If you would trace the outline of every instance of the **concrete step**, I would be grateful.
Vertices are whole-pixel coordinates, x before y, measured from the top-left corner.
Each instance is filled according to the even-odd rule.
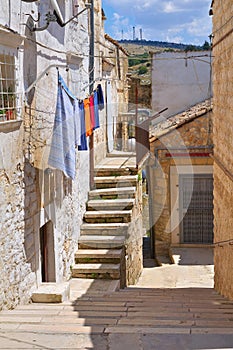
[[[128,226],[128,224],[126,223],[83,223],[81,226],[81,235],[96,235],[101,236],[106,235],[104,236],[118,235],[122,235],[122,236],[127,234]]]
[[[84,217],[84,221],[88,223],[115,223],[119,222],[124,223],[131,222],[132,210],[103,210],[101,211],[89,211],[85,212]]]
[[[80,236],[79,243],[79,248],[82,249],[92,248],[97,249],[109,249],[120,248],[124,246],[125,238],[125,236],[104,236],[88,235],[86,236]]]
[[[110,176],[94,177],[94,181],[96,189],[104,188],[121,187],[129,187],[136,186],[136,185],[138,181],[138,176],[136,175],[130,175],[128,176]]]
[[[111,250],[105,249],[92,249],[94,250],[88,249],[79,249],[75,255],[75,260],[76,264],[79,263],[109,263],[115,264],[120,262],[123,254],[123,250],[121,249],[109,249]]]
[[[120,277],[120,264],[109,264],[89,263],[83,264],[79,263],[81,264],[75,264],[72,268],[72,277],[75,278],[75,277],[80,278],[90,278],[97,279],[95,278],[102,279],[119,279]]]
[[[131,187],[133,186],[129,187],[117,187],[113,188],[99,189],[93,190],[89,192],[89,199],[96,199],[100,198],[104,199],[119,198],[135,198],[136,192],[136,187]]]
[[[96,335],[96,344],[100,344],[100,348],[103,349],[110,344],[110,349],[126,349],[128,344],[130,349],[138,349],[137,345],[140,339],[144,339],[145,348],[152,348],[158,338],[169,350],[179,348],[173,344],[185,344],[183,348],[189,348],[187,344],[193,345],[193,338],[196,346],[190,346],[190,348],[207,349],[232,349],[233,323],[233,302],[226,299],[210,288],[185,288],[169,289],[130,287],[116,291],[108,292],[108,287],[101,290],[98,279],[94,281],[90,278],[104,278],[100,282],[111,282],[119,286],[119,279],[114,279],[119,272],[118,264],[77,264],[72,268],[79,274],[86,277],[85,282],[90,281],[86,292],[80,294],[80,296],[62,304],[38,304],[20,305],[14,310],[1,310],[0,315],[0,328],[2,333],[1,348],[8,349],[31,348],[32,340],[35,347],[48,347],[48,338],[52,348],[70,348],[71,344],[77,344],[77,339],[69,337],[79,334],[86,335],[88,340]],[[88,345],[79,342],[79,349],[91,347],[92,343],[88,342]],[[112,339],[112,342],[98,343],[104,339],[103,335]],[[80,286],[80,279],[74,278],[70,280]],[[96,294],[88,294],[91,286],[96,290]],[[127,333],[127,343],[123,339]],[[106,278],[114,278],[109,281],[103,280]],[[24,342],[25,333],[28,343]],[[6,343],[6,339],[15,341]],[[185,335],[182,340],[179,335]],[[177,339],[183,341],[176,343]],[[116,345],[113,347],[113,339]],[[190,342],[187,340],[191,335]],[[167,347],[167,338],[169,342]]]
[[[96,167],[94,171],[94,175],[98,177],[103,176],[119,176],[136,175],[138,172],[138,170],[134,167],[120,166],[122,167],[115,167],[111,165],[110,166],[106,165],[101,165],[103,166]]]
[[[129,158],[127,157],[132,157],[132,159],[135,159],[136,155],[136,154],[137,153],[133,152],[122,151],[115,150],[110,153],[107,153],[107,158],[112,158],[125,157]],[[136,160],[135,161],[136,163]]]
[[[31,298],[34,303],[61,303],[69,299],[70,291],[70,287],[68,282],[66,283],[42,283],[34,293],[33,293]]]
[[[135,202],[135,200],[133,199],[94,199],[88,201],[86,206],[87,208],[87,210],[101,211],[102,210],[128,210],[132,209]]]

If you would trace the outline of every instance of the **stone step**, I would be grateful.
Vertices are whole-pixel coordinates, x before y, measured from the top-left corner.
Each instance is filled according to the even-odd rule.
[[[94,177],[94,181],[96,189],[104,188],[121,187],[129,187],[136,186],[136,185],[138,181],[138,176],[136,175],[130,175],[128,176],[110,176]]]
[[[135,200],[133,199],[94,199],[88,201],[86,207],[87,205],[87,210],[101,211],[102,210],[128,210],[132,209],[135,202]]]
[[[122,236],[127,234],[128,227],[128,223],[93,223],[83,223],[81,226],[81,235],[96,235],[101,236],[106,235],[104,236],[118,235],[122,235]]]
[[[106,154],[107,158],[116,158],[121,157],[119,158],[124,157],[132,157],[132,159],[135,159],[136,155],[136,153],[135,152],[131,152],[123,151],[114,150],[113,152],[109,153]],[[135,161],[136,163],[136,160]]]
[[[88,235],[86,236],[80,236],[79,243],[79,248],[82,249],[90,248],[99,249],[110,249],[119,248],[123,247],[125,240],[125,236],[104,236]]]
[[[79,249],[75,255],[75,260],[76,264],[79,263],[112,263],[117,264],[115,263],[120,263],[123,253],[123,249],[109,249],[111,250],[105,249],[93,249],[95,250],[87,249]]]
[[[89,192],[89,199],[94,199],[100,198],[104,199],[119,198],[135,198],[136,192],[136,187],[113,187],[115,188],[111,188],[99,189],[93,190]]]
[[[119,279],[120,277],[120,264],[109,264],[89,263],[83,264],[79,263],[81,264],[75,264],[72,268],[72,277],[75,278],[88,278],[97,279],[95,278],[104,279]]]
[[[34,303],[61,303],[69,299],[70,293],[70,288],[69,283],[42,283],[34,293],[33,293],[31,298]]]
[[[135,175],[139,172],[138,171],[135,167],[126,167],[128,166],[117,167],[105,165],[106,166],[100,166],[95,168],[94,172],[94,176],[100,177],[105,176],[120,176]]]
[[[132,211],[133,210],[103,210],[101,211],[89,211],[85,212],[84,217],[84,221],[88,223],[105,223],[103,222],[110,223],[118,223],[116,222],[126,223],[131,221]]]

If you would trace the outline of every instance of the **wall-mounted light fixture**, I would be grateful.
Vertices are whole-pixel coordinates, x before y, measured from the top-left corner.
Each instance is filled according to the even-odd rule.
[[[209,16],[213,16],[213,10],[214,0],[212,0],[209,12]]]
[[[50,0],[52,8],[53,8],[53,13],[48,12],[45,16],[46,21],[46,25],[42,27],[38,27],[34,26],[29,30],[34,31],[42,31],[48,28],[50,22],[56,22],[62,27],[63,27],[83,13],[85,11],[91,8],[91,4],[90,3],[86,3],[85,6],[85,8],[79,12],[74,16],[69,19],[69,20],[65,22],[64,20],[58,4],[57,1],[58,0]],[[20,0],[24,2],[30,3],[38,1],[39,0]]]

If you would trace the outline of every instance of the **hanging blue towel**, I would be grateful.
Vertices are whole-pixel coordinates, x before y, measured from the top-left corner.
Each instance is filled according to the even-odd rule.
[[[98,100],[99,108],[100,110],[104,109],[104,99],[103,92],[101,84],[98,84],[97,87]]]
[[[95,123],[94,130],[100,127],[99,116],[99,110],[98,99],[98,95],[97,91],[94,91],[94,107]]]
[[[77,125],[74,118],[76,114],[75,106],[75,98],[66,85],[64,81],[60,75],[58,75],[58,86],[57,101],[55,117],[52,140],[48,164],[54,168],[62,170],[67,177],[74,179],[76,171],[76,158],[75,147],[78,141],[78,136]]]
[[[83,101],[80,101],[79,104],[80,115],[81,125],[81,143],[79,147],[78,148],[79,151],[83,151],[88,150],[87,144],[86,133],[85,120],[84,105]]]

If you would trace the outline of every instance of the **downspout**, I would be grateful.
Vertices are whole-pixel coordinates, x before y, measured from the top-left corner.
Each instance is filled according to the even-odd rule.
[[[90,25],[90,36],[89,57],[89,94],[93,93],[94,81],[94,34],[95,36],[94,29],[94,0],[91,0],[90,3],[91,3],[89,15]],[[90,188],[93,189],[94,187],[94,137],[93,132],[92,134],[89,138],[89,142],[90,158],[89,162],[90,166]]]

